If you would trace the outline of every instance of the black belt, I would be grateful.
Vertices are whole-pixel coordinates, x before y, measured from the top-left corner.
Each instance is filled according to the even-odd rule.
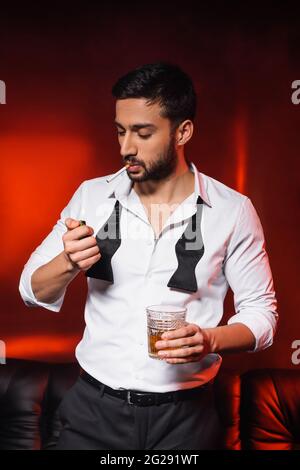
[[[81,368],[80,375],[83,380],[91,384],[101,390],[101,392],[124,400],[129,404],[132,405],[144,406],[157,405],[170,402],[174,402],[191,399],[199,395],[210,385],[212,385],[212,381],[205,383],[199,387],[163,393],[152,393],[121,389],[114,389],[102,383],[90,375]]]

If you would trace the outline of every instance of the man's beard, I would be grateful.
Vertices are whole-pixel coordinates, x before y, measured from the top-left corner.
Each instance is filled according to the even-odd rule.
[[[126,171],[130,179],[135,182],[156,181],[162,180],[166,178],[172,174],[175,170],[178,162],[178,158],[175,147],[175,140],[174,135],[171,135],[169,143],[164,152],[160,154],[158,159],[154,162],[148,164],[147,169],[142,162],[141,164],[138,160],[134,159],[133,158],[133,162],[141,165],[143,169],[141,170],[141,174],[136,174]]]

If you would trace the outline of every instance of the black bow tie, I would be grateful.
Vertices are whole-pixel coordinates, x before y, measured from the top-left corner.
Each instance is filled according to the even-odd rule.
[[[191,218],[184,232],[175,245],[175,251],[178,262],[178,267],[168,282],[167,286],[174,289],[178,289],[193,292],[197,292],[197,283],[195,273],[196,267],[204,252],[204,248],[201,230],[201,223],[203,204],[202,198],[198,195],[197,204],[197,211]],[[110,216],[98,232],[96,236],[96,240],[101,254],[100,260],[84,273],[88,277],[104,280],[113,284],[114,280],[111,262],[112,257],[121,245],[120,226],[120,218],[122,207],[117,200]]]

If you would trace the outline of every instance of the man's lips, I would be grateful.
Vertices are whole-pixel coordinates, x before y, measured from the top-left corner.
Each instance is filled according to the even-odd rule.
[[[141,165],[139,164],[131,164],[128,166],[128,170],[131,171],[136,171],[140,169],[141,167]]]

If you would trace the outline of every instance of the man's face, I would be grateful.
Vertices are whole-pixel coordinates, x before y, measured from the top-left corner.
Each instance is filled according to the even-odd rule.
[[[176,167],[177,163],[177,157],[174,134],[171,134],[171,127],[169,119],[160,116],[161,109],[159,104],[146,105],[146,99],[140,98],[129,98],[131,99],[117,100],[116,105],[116,115],[115,122],[117,127],[120,150],[124,163],[130,162],[131,166],[127,170],[127,174],[132,181],[138,182],[142,182],[150,180],[161,180],[172,174]]]

